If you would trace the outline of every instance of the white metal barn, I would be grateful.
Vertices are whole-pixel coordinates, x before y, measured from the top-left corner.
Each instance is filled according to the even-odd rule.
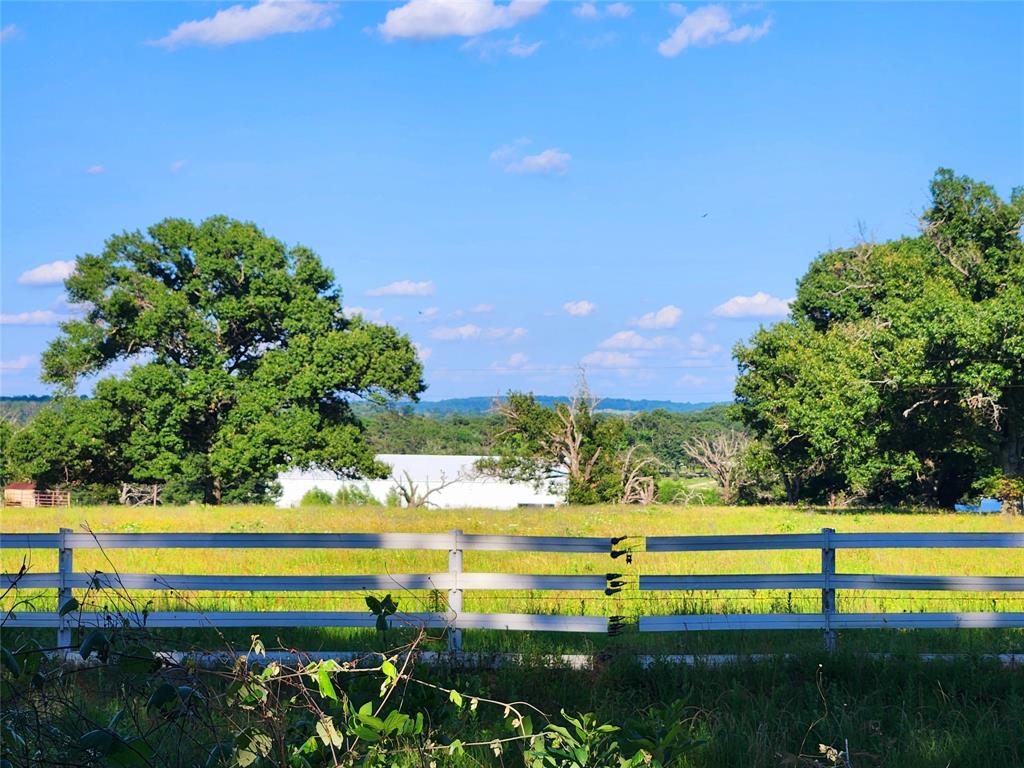
[[[396,478],[407,484],[406,473],[421,492],[449,483],[429,497],[430,506],[445,508],[477,507],[481,508],[508,509],[520,506],[553,505],[563,502],[561,496],[550,494],[544,486],[538,491],[532,484],[506,481],[491,477],[481,476],[475,469],[475,463],[481,456],[459,455],[414,455],[380,454],[377,459],[392,466],[392,478],[381,480],[341,480],[329,472],[295,470],[277,476],[283,490],[277,502],[277,507],[295,507],[305,494],[316,486],[334,496],[344,486],[368,487],[371,493],[383,504],[389,492],[396,487]]]

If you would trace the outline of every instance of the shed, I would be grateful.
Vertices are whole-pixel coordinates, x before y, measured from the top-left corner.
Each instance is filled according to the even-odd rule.
[[[36,502],[35,494],[36,490],[36,484],[29,482],[17,482],[7,484],[4,489],[4,506],[31,507],[36,507]]]

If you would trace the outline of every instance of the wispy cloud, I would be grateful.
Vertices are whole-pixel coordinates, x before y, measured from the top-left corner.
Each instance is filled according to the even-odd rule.
[[[178,173],[184,168],[186,164],[184,160],[176,160],[170,164],[169,169],[171,173]]]
[[[556,148],[547,149],[535,154],[527,154],[526,147],[531,143],[530,139],[524,137],[516,140],[493,151],[490,156],[491,160],[502,167],[506,173],[517,174],[563,174],[567,172],[571,161],[571,155]]]
[[[634,326],[646,329],[660,329],[671,328],[675,326],[683,315],[683,311],[679,308],[673,305],[667,305],[657,310],[646,313],[630,322]]]
[[[75,266],[75,260],[56,260],[25,271],[17,278],[17,282],[22,285],[31,285],[38,286],[60,284],[73,273]]]
[[[383,310],[378,308],[368,308],[356,306],[345,307],[343,312],[346,317],[351,318],[360,315],[366,320],[379,321],[383,318]]]
[[[470,323],[459,326],[443,326],[435,327],[431,332],[431,338],[442,341],[455,341],[475,339],[482,339],[494,341],[517,341],[527,336],[527,329],[520,327],[481,327],[475,324]]]
[[[439,307],[428,307],[418,312],[418,320],[421,322],[430,322],[436,319],[440,312]]]
[[[0,43],[5,43],[22,35],[21,30],[14,23],[3,26],[0,30]]]
[[[568,301],[563,305],[563,309],[571,316],[580,317],[588,316],[596,310],[597,305],[589,300]]]
[[[35,310],[20,313],[0,314],[0,325],[42,326],[51,325],[55,325],[73,319],[72,315],[56,313],[52,310]]]
[[[492,327],[484,330],[484,337],[492,340],[513,341],[517,341],[523,338],[527,335],[527,330],[522,327]]]
[[[737,295],[714,308],[711,313],[714,316],[724,318],[768,318],[783,317],[788,315],[790,305],[794,299],[783,299],[775,297],[765,292],[758,292],[750,296]]]
[[[37,361],[38,357],[32,354],[26,354],[12,360],[0,360],[0,371],[10,373],[19,372],[26,369]]]
[[[683,18],[669,36],[658,45],[658,52],[665,57],[673,57],[692,46],[711,46],[723,43],[736,43],[760,39],[769,31],[772,21],[770,17],[766,18],[757,25],[745,24],[737,26],[730,9],[723,5],[706,5],[687,13],[682,6],[676,4],[671,7],[675,13]]]
[[[435,287],[433,281],[425,281],[417,282],[409,280],[402,280],[390,283],[386,285],[371,289],[365,292],[369,296],[424,296],[433,295],[435,291]]]
[[[506,165],[504,169],[507,173],[520,174],[562,174],[567,173],[571,159],[571,155],[556,148],[550,148],[533,155],[526,155],[519,159]]]
[[[434,327],[431,331],[431,338],[442,341],[447,341],[464,340],[478,338],[481,334],[481,328],[474,324],[465,324],[465,325],[453,327],[445,326]]]
[[[595,351],[586,355],[581,359],[581,363],[585,365],[593,365],[598,367],[611,368],[630,368],[639,365],[639,360],[631,354],[626,353],[602,351]]]
[[[106,168],[102,165],[98,164],[94,164],[86,168],[86,173],[92,175],[97,175],[102,174],[106,172]]]
[[[402,6],[388,11],[384,21],[376,28],[387,39],[405,38],[418,39],[429,39],[453,36],[474,37],[494,30],[512,27],[540,12],[547,0],[512,0],[508,3],[497,3],[492,0],[411,0]]]
[[[485,303],[480,303],[469,309],[469,313],[480,314],[484,314],[488,313],[493,312],[495,308],[493,304]]]
[[[491,39],[479,37],[473,38],[462,45],[461,50],[477,52],[481,59],[488,59],[503,55],[507,55],[519,58],[526,58],[532,56],[542,45],[541,41],[531,42],[523,41],[518,33],[513,38]]]
[[[608,349],[619,349],[652,350],[678,345],[678,341],[672,337],[664,336],[647,337],[630,330],[624,330],[616,333],[601,342],[598,346]]]
[[[496,371],[502,372],[520,369],[528,363],[529,359],[527,355],[521,352],[517,352],[510,355],[506,361],[502,362],[496,362],[491,365],[491,368]]]
[[[600,4],[593,2],[583,2],[573,8],[573,14],[579,18],[587,20],[595,20],[604,17],[625,18],[631,15],[634,9],[630,4],[620,2],[616,2],[607,4]]]
[[[183,46],[194,45],[217,47],[261,39],[283,33],[294,33],[326,28],[332,25],[336,4],[306,0],[262,0],[253,6],[235,5],[219,11],[212,17],[184,22],[159,39],[150,43],[172,50]]]
[[[431,348],[415,342],[414,341],[413,345],[421,362],[426,362],[432,355],[432,350]]]

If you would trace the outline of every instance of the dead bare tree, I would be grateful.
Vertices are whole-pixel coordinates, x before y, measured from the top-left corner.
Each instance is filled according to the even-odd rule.
[[[710,437],[703,436],[691,438],[684,445],[684,450],[688,456],[707,472],[721,486],[724,502],[734,503],[739,492],[740,460],[750,441],[742,432],[730,431],[719,433]]]
[[[646,456],[639,458],[634,457],[638,446],[633,446],[620,455],[620,460],[622,483],[622,493],[621,504],[633,504],[650,505],[655,503],[657,494],[657,486],[655,478],[650,471],[659,463],[654,456]]]
[[[404,505],[409,508],[424,508],[429,506],[433,503],[429,499],[433,495],[461,480],[469,479],[469,476],[461,472],[453,479],[448,480],[444,472],[440,472],[440,482],[432,487],[428,480],[422,489],[407,471],[403,471],[403,477],[393,476],[392,479],[395,484],[395,489]]]

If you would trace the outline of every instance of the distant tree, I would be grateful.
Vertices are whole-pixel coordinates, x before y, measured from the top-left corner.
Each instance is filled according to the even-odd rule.
[[[168,485],[164,496],[217,503],[265,498],[278,472],[291,467],[318,467],[345,477],[386,477],[390,468],[377,461],[350,406],[351,397],[386,403],[401,398],[416,398],[424,388],[421,367],[411,342],[391,327],[345,316],[333,275],[307,247],[287,247],[253,225],[216,216],[198,224],[170,218],[146,230],[111,237],[100,254],[80,256],[66,286],[70,301],[88,306],[85,317],[62,324],[62,332],[43,355],[44,380],[58,384],[66,395],[42,425],[38,419],[13,441],[23,471],[37,478],[63,474],[70,480],[92,482],[97,478]],[[92,399],[73,406],[70,394],[82,376],[101,374],[117,362],[131,366],[124,374],[99,380]]]
[[[330,506],[332,499],[330,493],[318,487],[313,487],[303,495],[300,501],[300,507],[309,507]]]
[[[477,463],[481,471],[507,479],[524,481],[563,489],[567,502],[581,504],[652,501],[656,493],[650,463],[645,456],[629,450],[625,440],[625,422],[621,417],[599,416],[596,412],[597,401],[590,393],[583,377],[571,403],[558,403],[546,408],[531,394],[512,392],[505,399],[495,402],[495,409],[503,421],[493,440],[494,456]]]
[[[914,497],[948,506],[996,467],[1011,478],[1024,472],[1024,252],[1020,234],[1024,213],[1024,191],[1017,189],[1005,203],[991,187],[941,169],[931,183],[932,202],[923,215],[921,236],[878,244],[867,242],[821,255],[800,281],[790,320],[760,331],[734,351],[741,370],[736,385],[738,410],[744,423],[770,447],[792,500],[800,496],[827,497],[850,493],[876,499]]]
[[[661,409],[635,414],[627,419],[625,437],[628,445],[645,446],[658,461],[660,470],[667,475],[677,475],[695,466],[686,449],[686,442],[695,437],[707,437],[724,432],[742,430],[742,425],[730,416],[729,406],[717,405],[702,410],[689,412],[671,412]]]
[[[742,461],[750,441],[741,431],[719,433],[709,437],[697,436],[690,438],[685,445],[686,454],[711,477],[716,481],[721,489],[723,501],[728,504],[734,503],[738,497],[741,481]]]
[[[0,487],[6,486],[11,479],[11,474],[10,447],[14,429],[12,423],[5,418],[0,418]]]

